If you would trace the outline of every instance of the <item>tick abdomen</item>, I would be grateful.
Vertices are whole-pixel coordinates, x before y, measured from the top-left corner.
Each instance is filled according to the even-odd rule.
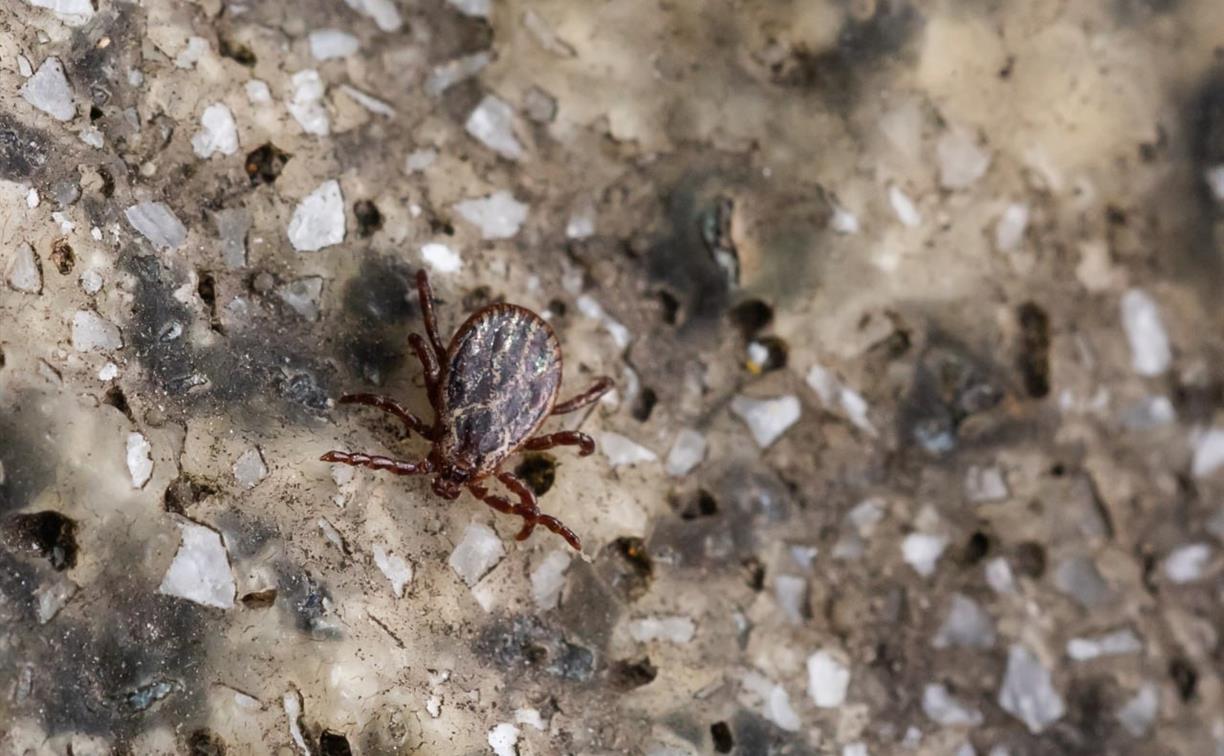
[[[488,307],[474,314],[462,325],[449,346],[443,393],[446,445],[462,456],[467,456],[481,468],[492,465],[511,452],[536,431],[552,410],[560,385],[562,368],[559,344],[550,326],[531,311],[508,303]]]

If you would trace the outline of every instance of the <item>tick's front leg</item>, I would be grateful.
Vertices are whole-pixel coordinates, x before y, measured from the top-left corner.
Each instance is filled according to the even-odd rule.
[[[585,407],[593,403],[614,386],[611,379],[607,377],[598,377],[589,388],[569,400],[555,405],[551,414],[556,415],[569,413]]]
[[[593,453],[595,449],[595,441],[587,434],[577,431],[564,431],[528,439],[521,448],[532,451],[542,451],[564,445],[579,446],[579,456],[587,456]]]
[[[436,355],[432,352],[430,347],[420,335],[414,333],[409,335],[409,342],[423,366],[428,398],[435,415],[435,429],[437,424],[437,416],[441,407],[441,370]]]
[[[446,349],[440,338],[435,317],[433,296],[427,273],[424,269],[420,269],[417,274],[416,279],[419,300],[422,312],[422,317],[430,343],[439,362],[445,359]]]
[[[410,412],[402,405],[392,398],[380,395],[364,393],[342,395],[337,402],[341,404],[358,404],[373,407],[387,413],[395,416],[403,422],[410,432],[415,432],[428,440],[434,440],[434,431],[432,427]]]
[[[428,460],[413,462],[393,459],[389,457],[337,451],[329,451],[320,457],[321,461],[388,471],[398,475],[409,475],[428,474],[432,472],[432,467]]]

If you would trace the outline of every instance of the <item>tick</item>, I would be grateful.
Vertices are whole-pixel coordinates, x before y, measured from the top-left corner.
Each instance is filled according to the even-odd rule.
[[[418,271],[416,281],[427,339],[413,332],[408,340],[423,368],[427,394],[435,418],[429,425],[390,397],[364,393],[342,395],[338,403],[367,405],[389,413],[433,445],[424,460],[410,461],[355,452],[329,451],[320,460],[385,471],[400,475],[433,475],[432,490],[446,500],[456,500],[464,488],[497,511],[522,517],[523,524],[515,539],[525,540],[538,524],[560,536],[575,550],[582,550],[579,538],[557,518],[540,512],[534,492],[517,476],[499,469],[508,456],[520,450],[541,451],[564,445],[577,446],[580,457],[594,453],[595,441],[578,430],[535,435],[548,417],[573,412],[591,404],[613,387],[610,378],[600,377],[582,393],[564,402],[557,402],[563,372],[560,345],[550,325],[531,310],[512,304],[492,304],[471,314],[445,347],[438,334],[432,291],[425,270]],[[490,491],[484,481],[493,476],[519,500],[517,504]]]

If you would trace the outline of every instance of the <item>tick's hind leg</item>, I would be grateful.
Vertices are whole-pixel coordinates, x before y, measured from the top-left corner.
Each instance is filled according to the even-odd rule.
[[[373,407],[396,417],[405,425],[410,432],[414,432],[429,440],[434,440],[434,432],[432,427],[410,412],[405,407],[395,400],[385,396],[365,393],[342,395],[337,402],[341,404],[358,404]]]
[[[516,536],[516,540],[526,540],[538,524],[560,536],[575,550],[581,551],[581,540],[567,527],[553,516],[540,513],[534,493],[518,478],[509,473],[499,473],[497,478],[519,497],[520,502],[517,506],[503,497],[490,493],[486,487],[478,483],[469,484],[469,490],[488,505],[497,511],[522,517],[525,522]]]
[[[556,415],[569,413],[585,407],[593,403],[614,386],[611,379],[605,376],[597,378],[588,389],[566,401],[555,405],[551,414]]]
[[[531,451],[542,451],[565,445],[579,447],[579,456],[587,456],[595,451],[595,441],[587,434],[577,431],[563,431],[547,435],[531,438],[523,444],[522,448]]]
[[[432,472],[432,467],[427,460],[412,462],[393,459],[389,457],[339,451],[329,451],[320,457],[321,461],[344,464],[359,467],[364,467],[376,470],[384,470],[399,475],[408,475],[427,474]]]

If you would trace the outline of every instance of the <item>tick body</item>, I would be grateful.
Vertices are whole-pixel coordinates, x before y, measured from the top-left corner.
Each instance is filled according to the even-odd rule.
[[[429,425],[391,398],[372,394],[346,394],[338,402],[370,405],[397,417],[408,428],[433,444],[425,459],[414,461],[332,450],[321,457],[323,461],[366,467],[402,475],[433,475],[432,490],[443,499],[455,500],[464,488],[496,510],[521,517],[524,524],[515,538],[525,540],[538,524],[563,537],[576,551],[581,549],[580,539],[557,518],[540,512],[534,493],[521,479],[499,468],[508,456],[520,450],[543,450],[562,445],[578,446],[580,457],[593,453],[595,442],[586,434],[574,430],[535,436],[548,416],[568,413],[590,405],[612,387],[611,379],[601,377],[575,398],[557,404],[563,368],[559,343],[549,324],[529,309],[509,304],[493,304],[474,313],[464,322],[446,347],[439,338],[428,277],[423,269],[416,280],[428,340],[415,333],[409,337],[410,345],[423,366],[427,393],[435,418]],[[484,481],[495,477],[519,502],[491,492]]]

